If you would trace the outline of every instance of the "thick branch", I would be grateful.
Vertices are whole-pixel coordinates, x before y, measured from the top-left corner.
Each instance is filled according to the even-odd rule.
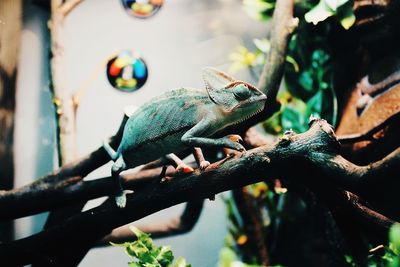
[[[66,165],[54,173],[39,179],[32,183],[17,189],[6,191],[0,191],[0,210],[4,211],[9,210],[10,204],[16,209],[18,209],[19,200],[21,205],[25,205],[35,198],[35,196],[40,197],[46,197],[43,199],[48,200],[45,195],[40,195],[49,190],[51,195],[51,189],[56,190],[60,188],[60,186],[66,187],[68,185],[79,182],[87,175],[94,170],[105,164],[110,160],[109,156],[101,146],[99,148],[80,160]],[[120,127],[115,136],[110,139],[110,145],[115,148],[119,145],[124,127],[128,117],[124,116]],[[6,216],[0,218],[8,218],[7,214]]]
[[[267,95],[270,99],[275,101],[277,92],[278,92],[284,69],[288,45],[291,37],[297,27],[299,22],[298,18],[293,18],[294,4],[294,0],[287,0],[283,1],[277,1],[273,15],[271,31],[271,48],[266,57],[266,61],[263,68],[257,87]]]
[[[367,141],[374,140],[374,135],[380,131],[391,125],[399,125],[400,123],[400,112],[398,112],[389,117],[381,123],[377,125],[371,129],[363,133],[355,134],[348,135],[338,136],[338,141],[343,144],[354,143],[362,141]]]
[[[113,229],[144,217],[155,212],[189,200],[206,198],[210,195],[240,187],[263,180],[266,175],[273,177],[277,175],[287,178],[293,177],[293,171],[299,176],[302,171],[313,169],[319,172],[318,176],[337,183],[339,175],[345,178],[339,180],[345,186],[346,176],[350,181],[355,182],[357,177],[360,180],[369,174],[368,167],[360,167],[353,165],[337,155],[338,145],[331,128],[325,121],[316,120],[310,130],[304,133],[285,138],[272,145],[268,145],[248,151],[238,158],[233,158],[215,163],[202,172],[197,170],[189,175],[176,177],[171,182],[165,183],[154,182],[128,197],[127,207],[123,209],[116,208],[115,203],[110,201],[97,208],[82,213],[73,217],[61,224],[33,236],[7,244],[0,245],[0,255],[14,260],[19,264],[24,264],[35,261],[51,260],[56,264],[65,259],[68,249],[63,249],[62,246],[72,246],[81,252],[83,248],[88,249]],[[382,170],[382,164],[376,164],[378,168]],[[45,259],[40,255],[46,255]],[[83,231],[85,235],[81,235]]]
[[[276,96],[280,86],[284,71],[288,46],[291,38],[298,25],[299,21],[298,18],[293,18],[294,4],[294,0],[277,0],[271,25],[271,30],[270,39],[271,47],[267,55],[260,78],[258,82],[257,87],[267,95],[267,98],[264,110],[250,120],[246,120],[244,123],[240,124],[234,129],[229,129],[229,131],[234,130],[240,133],[241,131],[245,132],[250,127],[266,119],[279,110],[280,105],[276,100]]]
[[[88,181],[82,181],[82,177],[86,175],[88,170],[98,166],[99,159],[108,162],[108,157],[101,147],[96,153],[84,160],[72,171],[64,167],[61,172],[49,176],[31,185],[11,191],[1,191],[0,196],[0,210],[4,211],[0,215],[1,220],[30,215],[81,201],[86,201],[98,197],[110,195],[112,181],[110,177]],[[277,154],[277,163],[271,165],[274,171],[284,176],[286,171],[288,176],[294,172],[298,174],[304,167],[297,169],[293,166],[301,165],[303,161],[314,166],[316,171],[330,176],[338,184],[344,188],[356,193],[363,193],[371,186],[384,179],[391,179],[400,171],[395,166],[400,162],[400,147],[385,158],[368,166],[358,166],[348,161],[335,152],[328,152],[333,149],[337,149],[337,143],[331,140],[330,144],[319,143],[322,141],[310,136],[306,139],[298,140],[299,136],[307,136],[309,132],[280,141],[273,146],[272,151],[277,151],[286,141],[288,146],[294,150],[287,149],[284,154]],[[160,168],[149,169],[145,168],[138,172],[125,175],[123,181],[125,188],[137,191],[153,180],[157,179],[160,173]],[[303,142],[307,142],[311,148],[318,148],[322,150],[316,154],[309,155],[310,151],[305,148]],[[294,167],[287,170],[286,166],[276,165],[279,161],[283,163],[287,159],[287,164]],[[174,171],[170,170],[166,173],[170,176],[174,175]],[[326,131],[332,130],[325,124]],[[264,145],[264,150],[272,145]],[[9,209],[11,204],[14,209]]]
[[[188,232],[192,230],[195,225],[200,217],[203,206],[203,200],[195,200],[187,203],[184,210],[182,214],[167,221],[163,221],[144,225],[139,225],[138,228],[147,233],[151,235],[152,238],[161,238],[176,235],[183,234]],[[133,232],[129,228],[129,224],[121,227],[114,229],[110,234],[106,236],[100,241],[99,245],[108,245],[109,242],[120,243],[134,240],[136,237]]]

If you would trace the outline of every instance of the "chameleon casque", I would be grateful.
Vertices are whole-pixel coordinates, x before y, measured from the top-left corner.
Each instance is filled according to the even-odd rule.
[[[149,162],[165,156],[174,161],[178,165],[177,170],[185,167],[184,163],[172,153],[178,153],[190,147],[215,147],[228,148],[244,152],[244,147],[239,143],[240,137],[234,138],[227,136],[215,139],[210,138],[216,133],[231,125],[239,123],[255,115],[263,110],[267,96],[248,83],[238,81],[226,74],[213,68],[204,68],[203,74],[206,90],[201,90],[189,88],[183,88],[172,90],[154,98],[137,109],[128,119],[124,128],[122,139],[116,152],[105,142],[103,146],[114,162],[111,170],[115,188],[117,206],[124,207],[126,203],[126,197],[120,184],[120,172]],[[202,170],[210,164],[202,158],[200,165]],[[194,170],[189,167],[189,172]]]

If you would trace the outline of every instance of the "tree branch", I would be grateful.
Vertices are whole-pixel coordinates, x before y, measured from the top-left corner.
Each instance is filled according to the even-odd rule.
[[[67,0],[66,2],[61,5],[58,9],[58,13],[59,12],[65,17],[78,5],[83,1],[81,0]]]
[[[16,264],[24,264],[36,261],[50,261],[55,264],[60,263],[70,252],[71,246],[78,251],[87,250],[113,229],[141,218],[160,210],[189,200],[206,198],[210,195],[240,187],[263,180],[266,176],[271,177],[278,176],[287,178],[301,176],[303,170],[308,175],[310,168],[319,177],[323,177],[334,184],[339,181],[344,187],[349,179],[348,188],[370,175],[371,169],[374,173],[385,171],[385,163],[379,163],[372,167],[362,167],[354,165],[337,155],[339,147],[332,129],[324,120],[314,120],[310,129],[304,133],[284,138],[273,144],[250,150],[238,157],[228,159],[212,164],[203,173],[198,170],[189,175],[177,176],[167,183],[152,182],[137,192],[129,196],[126,208],[120,210],[113,201],[109,201],[98,207],[72,217],[61,224],[33,236],[10,243],[0,245],[0,255],[14,260]],[[396,153],[392,158],[398,158],[400,148]],[[376,218],[376,213],[370,215]],[[379,170],[374,170],[375,166]],[[82,231],[86,235],[81,235]]]
[[[94,198],[111,195],[112,177],[107,177],[89,181],[81,180],[91,169],[100,166],[100,162],[108,162],[108,157],[101,147],[96,152],[78,163],[75,167],[69,165],[61,169],[58,173],[50,175],[32,184],[19,189],[7,191],[0,191],[0,220],[15,218],[34,214],[81,201],[87,201]],[[300,164],[300,159],[314,162],[318,172],[322,172],[326,175],[332,176],[336,183],[346,189],[362,195],[372,187],[395,176],[400,171],[396,167],[400,160],[400,147],[383,159],[367,166],[358,166],[346,160],[337,153],[320,153],[320,155],[309,158],[307,154],[301,154],[305,151],[287,151],[291,156],[283,154],[279,156],[278,161],[282,161],[289,157],[288,165]],[[124,188],[138,191],[150,182],[158,179],[161,169],[157,168],[149,169],[145,167],[138,172],[123,175],[123,182]],[[298,137],[294,136],[287,140],[280,140],[278,144],[287,142],[295,147],[302,146],[295,141]],[[312,147],[318,146],[318,140],[307,140]],[[174,170],[169,169],[167,175],[174,176]],[[319,145],[323,151],[330,148],[323,148],[324,144]],[[337,149],[337,142],[330,145]],[[281,170],[276,169],[276,173],[281,173],[285,168]],[[118,133],[113,141],[118,139]],[[272,146],[267,144],[264,148]],[[332,131],[325,125],[328,131]],[[298,174],[298,170],[292,169]],[[11,205],[14,209],[8,209]]]
[[[203,206],[204,200],[195,200],[187,203],[184,210],[182,214],[167,221],[163,221],[151,224],[139,225],[138,228],[142,231],[150,234],[152,238],[161,238],[176,235],[183,234],[188,232],[192,230],[195,225],[200,217]],[[102,239],[98,245],[109,245],[109,242],[120,243],[135,240],[136,238],[135,234],[129,229],[129,224],[121,227],[114,229],[111,233],[107,235]]]
[[[0,210],[7,211],[17,214],[19,207],[22,207],[27,204],[36,197],[44,197],[43,201],[47,201],[49,200],[45,194],[48,189],[51,195],[51,189],[60,189],[60,186],[64,187],[80,181],[91,172],[110,161],[109,156],[103,148],[104,147],[100,147],[80,160],[75,162],[70,163],[61,168],[56,172],[48,175],[37,180],[32,183],[17,189],[0,191]],[[114,148],[118,147],[119,144],[122,137],[123,130],[128,117],[125,115],[117,132],[110,140],[110,145]],[[4,214],[0,215],[0,219],[11,218]],[[16,208],[14,209],[9,209],[10,205]],[[22,216],[28,215],[30,214],[22,214]],[[14,219],[16,215],[12,215]]]
[[[275,101],[277,92],[278,92],[281,80],[283,75],[288,45],[291,37],[297,27],[299,22],[298,18],[293,18],[294,4],[294,0],[287,0],[283,1],[277,1],[273,15],[271,31],[271,47],[266,57],[266,61],[263,68],[257,87],[267,95],[269,99]],[[272,67],[270,66],[280,66],[278,67]]]
[[[374,135],[380,131],[391,125],[399,124],[400,122],[400,112],[398,112],[389,117],[382,122],[371,129],[363,133],[346,135],[338,136],[338,141],[343,144],[355,143],[357,142],[374,140]]]

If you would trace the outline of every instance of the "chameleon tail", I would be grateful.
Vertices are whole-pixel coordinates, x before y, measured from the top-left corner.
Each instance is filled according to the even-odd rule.
[[[109,144],[107,141],[103,141],[103,147],[104,149],[113,161],[117,160],[117,159],[119,155],[119,153],[114,150]]]

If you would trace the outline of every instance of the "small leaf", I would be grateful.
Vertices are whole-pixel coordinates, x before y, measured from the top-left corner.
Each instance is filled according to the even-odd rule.
[[[324,0],[321,0],[317,5],[305,14],[305,18],[306,22],[315,24],[316,25],[320,22],[324,21],[325,20],[329,17],[335,15],[334,10],[333,10],[328,6]]]
[[[235,253],[232,249],[225,247],[220,250],[219,257],[218,267],[231,267],[232,264],[235,260],[236,262],[237,257]]]
[[[306,129],[304,123],[305,125],[304,117],[302,113],[302,112],[291,107],[286,107],[283,109],[282,116],[282,126],[284,130],[288,130],[292,129],[297,132],[304,132]]]
[[[392,225],[389,231],[389,238],[390,242],[394,245],[396,250],[399,251],[400,251],[400,224],[397,223]]]
[[[243,3],[244,8],[247,14],[251,17],[262,21],[269,20],[271,17],[272,12],[275,6],[275,2],[270,2],[263,0],[244,0]]]
[[[162,246],[159,250],[157,254],[156,256],[155,254],[156,259],[160,264],[164,266],[164,265],[167,266],[167,265],[172,263],[174,259],[174,257],[170,247],[168,246]]]
[[[129,229],[135,234],[138,239],[139,239],[144,236],[148,236],[148,235],[136,227],[132,225],[128,227],[130,228]]]
[[[299,72],[299,68],[300,69],[298,64],[294,58],[288,55],[286,57],[286,61],[292,65],[294,69],[294,70],[296,73]]]
[[[129,228],[137,237],[139,242],[140,241],[147,249],[151,250],[154,246],[152,240],[149,235],[143,232],[137,228],[131,225]]]
[[[351,0],[324,0],[329,8],[333,10],[334,11],[335,11],[340,7],[350,1]]]
[[[255,45],[258,49],[264,53],[265,53],[269,52],[271,45],[270,41],[268,39],[264,38],[262,39],[254,39],[253,41]]]
[[[353,5],[350,3],[341,7],[339,14],[338,12],[338,17],[343,28],[347,30],[353,25],[354,25],[356,18],[353,9]]]
[[[186,260],[182,257],[178,258],[178,259],[174,265],[174,267],[191,267],[191,265],[186,263]]]
[[[307,101],[307,107],[306,116],[308,117],[313,114],[320,115],[322,110],[323,96],[322,91],[318,91],[316,94]]]
[[[340,22],[344,29],[348,30],[353,24],[354,26],[355,20],[356,22],[356,18],[353,12],[350,16],[345,17],[340,20]]]
[[[310,92],[311,91],[313,90],[313,83],[312,73],[310,70],[306,70],[301,73],[298,79],[299,83],[305,90]]]

